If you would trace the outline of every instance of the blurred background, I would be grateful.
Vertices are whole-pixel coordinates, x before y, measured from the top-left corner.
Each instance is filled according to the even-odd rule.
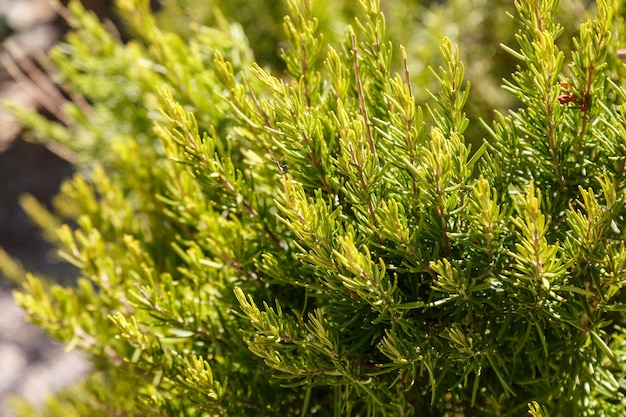
[[[4,107],[0,106],[0,247],[23,264],[27,270],[37,271],[60,281],[72,281],[76,274],[73,268],[56,260],[52,246],[43,239],[38,228],[32,224],[18,202],[19,196],[25,193],[31,194],[48,207],[63,179],[73,173],[70,163],[45,146],[25,141],[20,124]],[[89,369],[87,362],[74,353],[64,353],[64,347],[49,340],[45,334],[32,324],[26,323],[23,312],[15,305],[12,295],[15,286],[0,273],[0,417],[9,417],[8,400],[11,395],[23,396],[35,404],[40,403],[44,395],[72,382]],[[68,27],[46,0],[0,0],[0,99],[9,99],[23,106],[45,111],[41,104],[45,100],[42,91],[23,79],[26,74],[18,71],[17,67],[28,70],[29,66],[61,39]],[[84,4],[104,18],[112,17],[112,8],[109,0],[84,0]]]

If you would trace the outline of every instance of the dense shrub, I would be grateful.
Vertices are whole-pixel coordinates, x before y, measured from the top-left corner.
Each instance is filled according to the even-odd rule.
[[[51,55],[70,94],[87,98],[67,103],[63,125],[23,111],[21,117],[39,137],[54,140],[74,151],[80,172],[63,186],[54,219],[29,199],[25,205],[58,245],[63,258],[77,266],[81,276],[75,287],[63,287],[30,275],[16,296],[32,321],[69,346],[90,353],[95,370],[83,383],[51,400],[43,415],[144,415],[515,416],[519,415],[622,416],[625,404],[624,325],[626,270],[624,183],[626,161],[625,70],[617,55],[623,26],[621,2],[598,1],[596,10],[572,41],[561,38],[557,0],[517,0],[513,26],[517,43],[503,47],[518,65],[504,87],[520,103],[515,110],[496,114],[493,123],[467,119],[464,107],[469,96],[459,52],[452,40],[443,38],[431,101],[425,103],[426,70],[413,75],[411,57],[420,56],[413,40],[404,49],[389,40],[386,21],[377,1],[365,1],[342,37],[333,25],[352,10],[339,5],[336,17],[325,11],[321,22],[309,0],[286,2],[284,66],[258,66],[241,30],[217,18],[213,27],[190,25],[183,34],[160,29],[145,0],[118,1],[135,39],[124,45],[98,21],[72,2],[72,34]],[[475,42],[470,62],[509,62],[498,55],[480,59],[480,45],[498,46],[498,31]],[[400,1],[396,7],[398,21],[412,28]],[[454,10],[433,3],[418,10]],[[393,40],[407,32],[391,24]],[[27,406],[21,405],[21,415],[38,415]],[[489,133],[488,142],[479,140],[480,128]],[[485,13],[491,2],[481,2],[477,12]],[[475,100],[474,113],[485,114]],[[275,33],[271,24],[261,30]]]

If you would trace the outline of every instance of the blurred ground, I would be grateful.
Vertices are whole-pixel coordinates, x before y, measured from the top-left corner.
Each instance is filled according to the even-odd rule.
[[[0,105],[0,246],[23,263],[28,270],[39,271],[57,279],[74,279],[75,271],[66,265],[52,262],[51,246],[42,240],[36,227],[32,225],[18,204],[18,197],[24,193],[31,193],[47,206],[56,193],[62,180],[72,173],[70,164],[43,146],[26,142],[22,139],[20,125]],[[65,354],[62,346],[51,341],[36,327],[25,322],[24,314],[14,302],[12,292],[16,288],[0,275],[0,417],[10,417],[6,398],[12,395],[22,396],[35,404],[39,404],[46,393],[52,392],[77,379],[89,369],[88,363],[76,354]],[[0,0],[0,38],[3,42],[0,48],[0,100],[8,98],[23,105],[39,109],[39,92],[23,82],[15,81],[15,74],[10,74],[11,61],[6,60],[9,52],[17,62],[25,56],[34,57],[48,49],[62,37],[65,26],[45,0]],[[109,0],[85,0],[84,4],[102,15],[110,15]]]

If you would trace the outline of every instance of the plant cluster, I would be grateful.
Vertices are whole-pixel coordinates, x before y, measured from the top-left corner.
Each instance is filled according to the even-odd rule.
[[[504,47],[518,62],[505,87],[521,105],[485,124],[490,139],[471,150],[465,106],[470,94],[458,48],[445,38],[440,49],[442,65],[431,72],[438,86],[428,104],[419,104],[408,52],[388,40],[387,23],[378,0],[361,0],[358,16],[337,43],[324,42],[312,1],[288,0],[284,26],[287,45],[281,53],[285,74],[256,65],[246,40],[236,26],[194,26],[186,36],[160,29],[145,0],[117,1],[136,39],[124,44],[76,2],[70,3],[72,34],[50,55],[70,96],[86,98],[66,103],[62,124],[16,109],[35,134],[59,142],[74,152],[80,172],[64,184],[53,216],[28,198],[24,205],[59,247],[61,256],[81,270],[76,286],[64,287],[29,274],[16,297],[32,321],[66,344],[89,353],[95,370],[84,382],[52,399],[40,414],[22,403],[19,415],[74,416],[245,416],[306,415],[342,416],[622,416],[625,405],[626,373],[626,268],[624,184],[626,160],[626,69],[616,55],[623,29],[624,3],[598,0],[597,10],[563,52],[557,0],[515,0],[516,44]]]

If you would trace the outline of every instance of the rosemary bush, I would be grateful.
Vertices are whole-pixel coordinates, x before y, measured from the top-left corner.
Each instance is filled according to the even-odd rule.
[[[324,41],[311,1],[286,1],[284,73],[257,65],[239,27],[220,23],[212,27],[192,25],[184,36],[160,28],[144,0],[119,0],[118,4],[135,39],[125,45],[75,2],[70,4],[73,33],[50,55],[70,96],[87,98],[66,103],[63,124],[15,109],[36,136],[58,142],[74,152],[79,173],[63,185],[53,216],[28,198],[23,204],[59,248],[61,256],[81,270],[76,286],[64,287],[29,274],[15,296],[32,321],[69,346],[89,353],[95,369],[82,383],[50,399],[44,411],[18,405],[20,416],[279,416],[623,416],[626,403],[626,291],[625,203],[626,131],[626,71],[617,53],[624,32],[622,1],[597,0],[597,9],[571,39],[563,39],[556,0],[516,0],[516,43],[503,46],[518,65],[503,87],[520,103],[516,110],[496,112],[494,122],[469,121],[464,108],[470,94],[457,46],[447,38],[440,41],[441,65],[430,73],[436,82],[431,101],[424,104],[425,74],[412,75],[410,53],[388,39],[385,17],[377,0],[361,0],[358,16],[335,41]],[[487,132],[488,140],[468,136],[469,127]]]

